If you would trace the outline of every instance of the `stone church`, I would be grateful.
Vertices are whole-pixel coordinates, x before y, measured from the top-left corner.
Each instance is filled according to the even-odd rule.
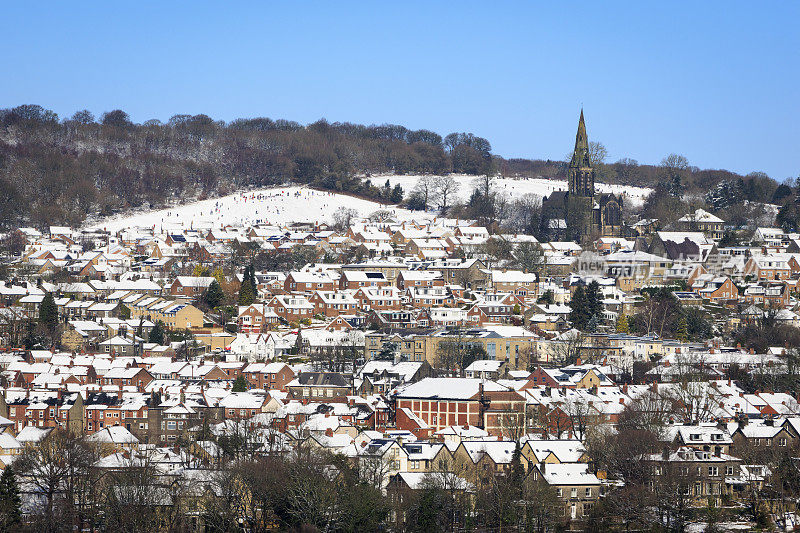
[[[582,242],[590,241],[602,236],[622,236],[622,217],[623,197],[613,194],[595,194],[594,184],[595,180],[595,170],[591,162],[588,139],[584,119],[583,110],[581,110],[573,155],[567,169],[568,181],[568,191],[556,191],[542,201],[543,232],[550,236],[551,240],[566,239]]]

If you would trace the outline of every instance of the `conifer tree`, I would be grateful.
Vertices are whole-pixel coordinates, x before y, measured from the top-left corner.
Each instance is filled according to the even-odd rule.
[[[225,295],[220,285],[216,279],[212,281],[208,288],[204,294],[204,299],[207,305],[211,308],[215,308],[222,304]]]
[[[593,317],[597,317],[598,322],[602,319],[603,307],[602,300],[602,296],[599,285],[597,281],[591,281],[586,288],[586,293],[585,291],[586,299],[587,313],[589,321]]]
[[[232,392],[245,392],[247,389],[247,382],[244,376],[239,375],[236,379],[233,384],[232,388]]]
[[[160,345],[164,345],[165,341],[165,333],[163,325],[163,322],[159,320],[155,324],[149,335],[148,342]]]
[[[512,456],[511,471],[510,479],[512,486],[518,489],[521,489],[525,478],[525,471],[522,462],[521,446],[518,439]]]
[[[258,294],[258,290],[257,285],[255,274],[255,269],[253,265],[251,264],[249,268],[250,268],[249,282],[250,282],[252,292],[257,299]]]
[[[393,189],[390,197],[390,201],[394,203],[398,203],[402,202],[404,196],[402,187],[398,183]]]
[[[250,305],[256,300],[257,290],[254,273],[254,268],[252,265],[245,268],[243,277],[240,289],[238,301],[239,305]]]
[[[568,317],[573,327],[580,329],[584,329],[589,317],[587,310],[587,305],[584,287],[580,284],[575,291],[570,302],[571,310]]]
[[[0,533],[4,532],[17,531],[20,523],[21,514],[20,512],[21,500],[14,472],[11,466],[7,466],[0,477]]]
[[[49,332],[54,332],[58,326],[58,309],[53,297],[52,293],[48,292],[41,303],[39,310],[39,323],[46,327]]]
[[[677,322],[676,329],[676,335],[680,341],[687,341],[689,336],[688,327],[688,323],[685,315],[681,315]]]

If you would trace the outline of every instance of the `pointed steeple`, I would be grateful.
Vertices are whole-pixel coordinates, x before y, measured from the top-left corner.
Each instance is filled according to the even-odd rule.
[[[589,155],[589,147],[584,118],[583,110],[581,107],[581,110],[575,144],[575,147],[570,166],[578,168],[583,167],[591,167],[591,163]]]

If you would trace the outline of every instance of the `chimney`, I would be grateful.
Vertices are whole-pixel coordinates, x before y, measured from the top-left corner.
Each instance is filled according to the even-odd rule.
[[[333,437],[333,431],[331,428],[327,428],[325,431],[325,435],[328,437]]]

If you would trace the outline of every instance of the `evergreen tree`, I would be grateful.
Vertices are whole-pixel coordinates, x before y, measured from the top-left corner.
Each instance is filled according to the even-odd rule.
[[[255,302],[257,294],[257,288],[255,283],[254,268],[252,265],[245,268],[243,277],[240,289],[238,301],[239,305],[249,305]]]
[[[675,333],[679,340],[683,341],[687,341],[689,337],[688,322],[686,316],[682,315],[678,320],[676,325],[676,329]]]
[[[604,307],[602,301],[602,296],[599,285],[597,281],[593,281],[586,287],[586,303],[589,319],[596,316],[598,321],[602,319]]]
[[[258,296],[258,292],[257,283],[255,275],[255,269],[253,265],[251,263],[250,267],[250,271],[249,280],[253,294],[257,297]]]
[[[214,281],[213,280],[204,294],[204,300],[209,307],[213,309],[221,305],[224,299],[224,293],[220,285],[216,279]]]
[[[20,509],[21,501],[19,491],[14,472],[11,466],[7,466],[0,477],[0,532],[4,532],[17,531],[20,523],[21,516]]]
[[[239,375],[236,379],[233,384],[232,388],[232,392],[245,392],[247,389],[247,382],[244,376]]]
[[[554,295],[552,290],[548,289],[542,295],[538,300],[537,303],[548,305],[552,305],[554,302]]]
[[[149,335],[148,342],[160,345],[165,345],[165,331],[163,326],[163,322],[159,320],[155,324]]]
[[[521,448],[518,439],[512,456],[510,480],[512,487],[518,490],[521,490],[525,477],[525,471],[522,463]]]
[[[59,322],[58,309],[53,297],[52,293],[48,292],[41,303],[39,310],[39,323],[46,327],[48,331],[53,332],[57,329]]]
[[[570,302],[571,310],[568,317],[573,327],[583,330],[588,322],[589,318],[585,291],[583,286],[579,285],[575,291]]]
[[[390,196],[390,201],[393,203],[398,203],[402,202],[404,196],[402,187],[398,183],[393,189]]]

